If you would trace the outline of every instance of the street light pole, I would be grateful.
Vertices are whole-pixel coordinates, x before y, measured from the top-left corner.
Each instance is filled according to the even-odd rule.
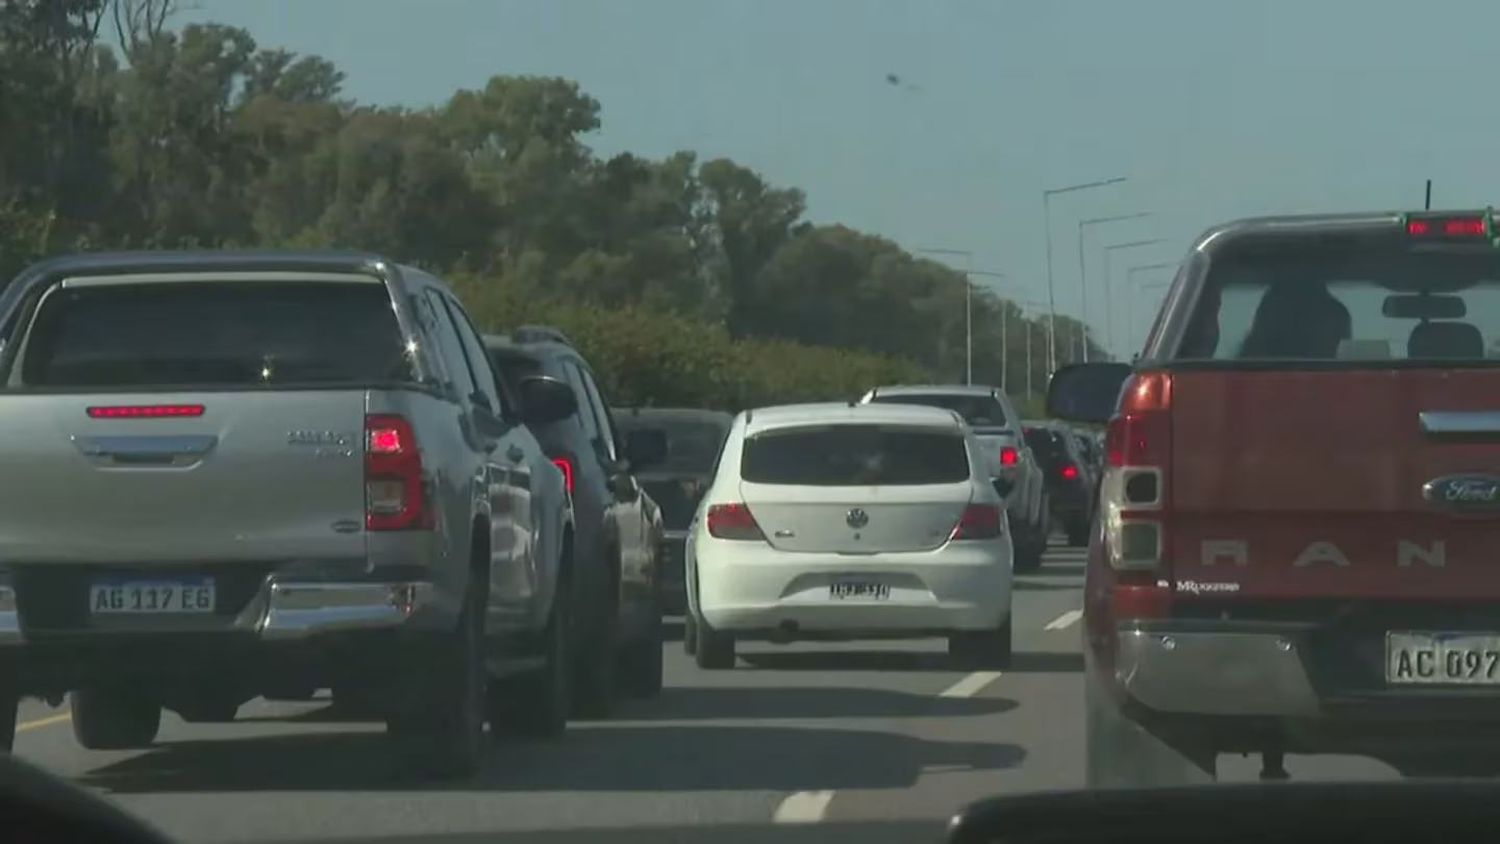
[[[972,253],[967,250],[944,249],[934,248],[921,248],[914,251],[925,254],[942,255],[959,255],[965,258],[964,282],[965,308],[965,384],[972,384],[972,285],[970,277],[972,273]]]
[[[1002,313],[1000,342],[1001,350],[1001,388],[1002,392],[1006,391],[1008,371],[1008,341],[1007,336],[1008,314],[1009,309],[1005,299],[1001,298]],[[1003,279],[1008,278],[1004,273],[971,269],[969,271],[970,275],[981,276]]]
[[[1114,222],[1136,219],[1150,216],[1150,211],[1088,218],[1078,221],[1078,234],[1077,238],[1080,285],[1082,293],[1082,307],[1081,320],[1085,329],[1080,333],[1080,343],[1083,362],[1088,362],[1088,342],[1087,338],[1088,310],[1085,251],[1085,231],[1087,227]],[[1106,319],[1108,319],[1108,303],[1106,302]]]
[[[1162,238],[1154,238],[1104,246],[1105,270],[1105,278],[1104,290],[1106,317],[1105,325],[1106,331],[1106,344],[1113,350],[1113,321],[1111,311],[1112,300],[1111,289],[1111,271],[1110,256],[1115,251],[1145,246],[1163,242]]]
[[[1131,267],[1127,269],[1127,287],[1143,292],[1148,288],[1153,288],[1162,284],[1168,284],[1171,282],[1165,282],[1134,288],[1134,277],[1136,273],[1163,269],[1176,268],[1177,264],[1169,262],[1151,264]],[[1132,334],[1139,328],[1139,322],[1136,318],[1139,307],[1129,309],[1128,315],[1134,328]]]
[[[1055,289],[1052,255],[1052,240],[1050,226],[1050,200],[1052,196],[1125,182],[1128,177],[1123,176],[1113,178],[1043,190],[1045,246],[1046,250],[1046,270],[1048,293],[1048,360],[1049,372],[1057,370],[1056,328],[1055,324],[1056,312]]]

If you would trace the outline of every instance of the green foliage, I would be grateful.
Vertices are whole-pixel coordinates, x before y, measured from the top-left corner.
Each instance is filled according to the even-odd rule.
[[[0,278],[49,252],[91,248],[338,247],[370,250],[461,279],[465,297],[494,328],[526,322],[554,323],[578,338],[620,401],[730,406],[850,396],[877,382],[963,379],[966,280],[944,264],[913,256],[888,239],[805,221],[805,196],[728,159],[703,160],[686,150],[657,161],[626,153],[601,160],[585,141],[601,124],[601,105],[569,79],[499,75],[428,110],[373,108],[341,99],[342,72],[320,57],[261,47],[247,30],[215,24],[169,27],[174,0],[0,0],[0,258]],[[971,298],[975,381],[1045,385],[1046,326],[988,289],[974,288]],[[1058,320],[1061,359],[1072,359],[1078,325]],[[116,51],[99,36],[105,19],[115,23]],[[1031,325],[1031,365],[1026,369],[1026,326]]]

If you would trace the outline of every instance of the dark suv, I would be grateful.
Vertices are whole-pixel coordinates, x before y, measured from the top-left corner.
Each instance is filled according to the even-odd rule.
[[[658,430],[666,434],[667,456],[664,461],[638,474],[638,479],[652,499],[660,506],[665,530],[661,559],[666,612],[680,615],[686,608],[684,569],[686,535],[702,494],[712,480],[718,457],[734,417],[721,411],[680,408],[629,408],[616,410],[615,415],[628,437],[638,431]]]
[[[1064,528],[1070,546],[1086,547],[1096,498],[1098,471],[1077,434],[1069,430],[1039,422],[1026,422],[1024,426],[1024,436],[1043,467],[1053,513]]]
[[[658,554],[663,530],[659,508],[642,490],[632,472],[665,458],[665,438],[658,432],[640,432],[623,439],[589,365],[562,332],[546,327],[521,327],[507,336],[487,335],[484,342],[501,378],[513,394],[526,377],[540,375],[562,380],[574,389],[579,411],[560,421],[531,427],[543,449],[562,472],[574,504],[578,577],[589,579],[579,593],[590,597],[575,621],[575,713],[584,717],[605,717],[611,709],[617,686],[634,696],[655,696],[662,684],[662,595]]]

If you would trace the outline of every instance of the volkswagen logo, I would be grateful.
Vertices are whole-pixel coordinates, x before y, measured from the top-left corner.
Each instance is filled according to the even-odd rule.
[[[856,529],[860,529],[866,526],[869,520],[868,514],[862,508],[854,507],[847,512],[846,521],[849,527]]]
[[[1423,498],[1434,506],[1457,509],[1500,509],[1500,476],[1484,474],[1462,474],[1445,476],[1429,480],[1422,488]]]

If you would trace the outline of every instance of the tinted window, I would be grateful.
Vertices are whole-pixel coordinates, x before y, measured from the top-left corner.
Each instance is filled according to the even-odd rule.
[[[378,283],[284,282],[189,282],[61,289],[48,296],[38,311],[25,354],[21,379],[26,385],[74,387],[265,385],[406,381],[414,379],[387,292]]]
[[[597,415],[592,406],[592,401],[583,383],[583,377],[577,366],[572,361],[565,361],[562,366],[564,378],[573,389],[579,409],[578,417],[583,425],[586,435],[591,441],[598,442],[601,436],[599,423]]]
[[[504,417],[510,417],[510,409],[499,386],[499,382],[482,344],[463,310],[451,297],[442,296],[441,300],[445,306],[454,331],[461,344],[467,364],[471,367],[479,389],[490,401],[492,410]]]
[[[451,321],[443,310],[437,294],[431,290],[424,296],[416,297],[417,309],[429,339],[436,344],[439,355],[447,372],[447,376],[455,389],[463,396],[467,396],[476,389],[471,369],[454,333]]]
[[[616,446],[612,418],[598,388],[592,373],[583,367],[578,367],[579,375],[589,399],[590,408],[595,417],[597,426],[600,432],[600,444],[611,459],[615,458]]]
[[[652,429],[664,431],[668,444],[668,454],[665,462],[650,468],[654,472],[676,472],[708,475],[712,472],[720,448],[728,432],[728,425],[709,421],[687,418],[669,418],[623,415],[617,417],[623,431]]]
[[[895,395],[877,395],[871,402],[941,407],[958,412],[970,426],[977,428],[984,427],[1004,427],[1009,423],[1003,406],[994,396],[949,394],[899,394]]]
[[[1228,247],[1216,257],[1179,356],[1220,360],[1268,360],[1349,361],[1367,367],[1378,361],[1467,360],[1500,360],[1500,259],[1493,250],[1460,252],[1449,249],[1415,252],[1387,246],[1361,248],[1332,239],[1312,245],[1284,243],[1274,248],[1254,243]]]
[[[500,379],[511,395],[519,395],[521,383],[525,378],[544,374],[540,362],[534,358],[520,353],[500,351],[490,353],[490,358],[496,369]]]
[[[756,483],[829,486],[909,485],[956,483],[969,479],[969,459],[964,438],[954,433],[868,425],[836,425],[772,430],[746,440],[740,468],[743,480]]]

